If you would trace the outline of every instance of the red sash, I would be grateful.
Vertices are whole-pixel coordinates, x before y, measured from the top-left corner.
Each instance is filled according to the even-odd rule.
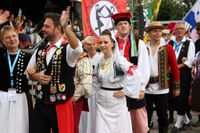
[[[74,133],[74,120],[73,105],[73,98],[69,99],[66,103],[62,104],[57,104],[56,107],[57,116],[58,124],[59,133]]]

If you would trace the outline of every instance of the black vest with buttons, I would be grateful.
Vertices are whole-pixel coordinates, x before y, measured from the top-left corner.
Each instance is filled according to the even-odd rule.
[[[13,72],[14,78],[14,89],[16,89],[17,93],[19,93],[28,92],[29,88],[28,84],[28,80],[24,72],[26,69],[28,63],[30,59],[31,55],[22,51],[21,51],[19,55],[19,57],[16,64],[14,68],[14,74]],[[10,87],[10,72],[8,63],[7,54],[7,50],[3,48],[1,48],[0,51],[0,90],[3,91],[7,92]],[[16,55],[10,55],[11,59],[12,64],[14,60]]]
[[[180,72],[180,76],[181,82],[191,82],[192,78],[191,77],[191,68],[190,68],[186,66],[186,67],[179,69]],[[180,64],[182,63],[182,59],[183,57],[187,57],[188,53],[189,45],[190,45],[190,41],[188,40],[186,40],[182,45],[182,47],[177,61],[179,65]],[[173,48],[174,45],[174,41],[172,40],[168,42],[170,43],[168,44],[172,45]]]
[[[37,53],[36,54],[36,63],[38,67],[38,72],[43,70],[46,69],[45,73],[46,75],[50,75],[52,78],[50,83],[46,85],[44,85],[38,84],[36,88],[36,97],[38,102],[42,102],[48,104],[57,104],[64,103],[70,99],[73,96],[74,92],[74,79],[73,81],[75,71],[74,67],[70,67],[67,63],[66,58],[66,46],[68,45],[63,45],[55,51],[55,52],[49,63],[49,65],[46,64],[46,57],[44,58],[43,59],[42,55],[46,50],[47,47],[46,44],[42,44],[38,49]]]

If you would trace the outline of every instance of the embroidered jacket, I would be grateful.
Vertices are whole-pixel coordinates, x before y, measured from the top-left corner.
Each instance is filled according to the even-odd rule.
[[[85,96],[88,97],[90,95],[92,88],[92,74],[93,70],[92,65],[88,57],[85,57],[78,61],[78,62],[76,66],[75,74],[74,78],[75,90],[74,96],[73,96],[76,102],[81,96]]]
[[[159,90],[166,89],[168,89],[169,88],[169,73],[173,74],[172,75],[172,79],[171,78],[170,80],[172,80],[173,87],[173,89],[179,89],[180,87],[180,75],[177,62],[176,63],[176,59],[175,54],[171,45],[168,44],[164,45],[166,44],[159,46],[158,52],[154,54],[158,54],[158,76],[157,74],[158,78]],[[147,43],[147,48],[150,54],[150,52],[149,43],[148,45]]]

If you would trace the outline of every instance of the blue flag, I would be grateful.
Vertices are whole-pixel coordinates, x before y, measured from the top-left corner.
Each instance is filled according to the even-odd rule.
[[[194,5],[186,15],[184,18],[184,21],[188,23],[191,27],[191,31],[192,30],[196,27],[196,23],[199,22],[200,22],[200,0],[197,0],[195,4]]]

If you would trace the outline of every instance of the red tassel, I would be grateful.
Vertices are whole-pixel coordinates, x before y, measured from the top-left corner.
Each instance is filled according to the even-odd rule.
[[[137,65],[133,65],[131,66],[130,66],[127,72],[129,75],[133,75],[134,71],[136,70],[138,66]]]

